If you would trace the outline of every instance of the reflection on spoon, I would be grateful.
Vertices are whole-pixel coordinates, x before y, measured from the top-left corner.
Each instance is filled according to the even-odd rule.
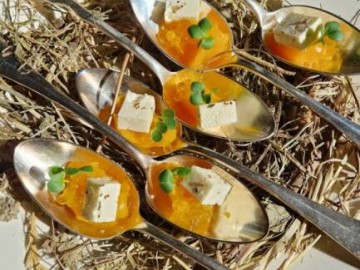
[[[238,124],[227,125],[217,129],[216,133],[228,137],[232,139],[236,137],[246,140],[259,136],[267,136],[264,134],[272,134],[275,128],[274,120],[272,116],[259,98],[255,98],[246,91],[242,91],[237,101]],[[104,119],[108,118],[107,109],[113,102],[118,73],[103,69],[97,69],[86,69],[77,74],[76,81],[76,86],[80,97],[85,105],[91,113]],[[134,132],[127,130],[118,129],[115,121],[113,121],[112,127],[118,130],[122,136],[135,145],[144,152],[153,156],[157,156],[169,153],[181,148],[185,147],[189,144],[179,139],[181,132],[181,128],[177,128],[178,135],[171,135],[169,130],[161,142],[157,143],[152,140],[150,133],[146,133]],[[160,115],[165,108],[162,98],[154,91],[142,83],[130,77],[125,77],[125,81],[121,89],[121,96],[123,96],[129,91],[140,94],[147,94],[154,97],[156,106],[155,111],[156,115]],[[177,117],[189,117],[189,110],[194,110],[195,107],[187,102],[171,101],[177,113]],[[176,96],[178,101],[181,95],[187,95],[186,89],[174,89],[174,84],[170,80],[168,90],[164,94],[170,101],[172,97]],[[216,77],[217,73],[213,73],[213,76],[203,76],[208,80],[210,79],[216,81]],[[181,77],[175,79],[184,82],[185,78]],[[212,73],[206,73],[200,76],[209,75]],[[197,115],[195,111],[191,115]]]
[[[204,266],[209,269],[214,269],[225,270],[226,268],[205,255],[189,247],[185,244],[175,239],[163,232],[153,225],[147,222],[140,216],[139,209],[140,199],[135,186],[122,168],[115,163],[100,155],[86,148],[79,147],[69,143],[54,140],[44,139],[33,139],[21,143],[16,147],[14,155],[14,161],[15,169],[25,189],[44,211],[55,220],[73,232],[84,236],[99,239],[104,239],[111,238],[130,230],[137,230],[148,234],[190,257]],[[76,218],[72,209],[58,203],[43,184],[43,180],[36,177],[31,173],[35,167],[37,170],[41,170],[42,174],[46,174],[50,167],[56,164],[64,164],[70,161],[90,163],[97,162],[101,168],[105,170],[108,175],[117,179],[122,176],[121,182],[128,185],[130,194],[127,201],[128,213],[126,217],[122,218],[118,218],[113,222],[104,222],[96,223],[87,221],[83,219]],[[84,200],[84,198],[77,198],[77,200]]]

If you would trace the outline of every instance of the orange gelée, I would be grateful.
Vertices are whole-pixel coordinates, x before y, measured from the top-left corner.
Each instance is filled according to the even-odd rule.
[[[211,226],[213,218],[217,218],[218,206],[206,205],[202,205],[197,198],[181,185],[182,178],[175,176],[175,182],[174,189],[171,193],[166,193],[160,188],[159,175],[164,169],[172,169],[179,166],[179,164],[171,163],[167,163],[165,164],[161,164],[152,168],[150,181],[148,182],[147,191],[152,199],[152,203],[159,213],[177,226],[202,235],[207,235],[211,230]],[[201,164],[193,164],[199,166]],[[203,163],[201,167],[205,167]]]
[[[216,72],[208,72],[202,73],[190,70],[182,70],[170,78],[165,83],[163,89],[163,96],[166,104],[174,110],[178,118],[185,123],[192,126],[197,126],[199,123],[199,119],[196,105],[194,105],[190,102],[191,90],[191,86],[192,82],[197,81],[202,82],[205,86],[207,93],[211,93],[211,103],[214,103],[229,100],[238,99],[243,92],[243,87],[234,81]],[[212,91],[213,89],[217,89],[216,91]]]
[[[336,72],[340,70],[343,62],[343,55],[341,43],[346,42],[351,33],[351,28],[345,24],[341,23],[341,30],[345,36],[345,40],[341,41],[334,41],[327,37],[324,38],[324,42],[315,42],[304,49],[300,49],[286,45],[281,44],[276,42],[274,37],[274,33],[270,31],[265,35],[264,40],[265,43],[268,48],[273,54],[277,55],[287,61],[297,65],[311,69],[315,69],[326,72]]]
[[[164,153],[168,153],[176,150],[182,147],[184,144],[180,138],[180,127],[178,126],[172,130],[168,130],[163,136],[162,140],[159,142],[155,142],[151,137],[151,132],[147,133],[137,132],[129,130],[118,129],[117,126],[118,119],[117,116],[119,112],[124,99],[124,94],[118,98],[118,99],[114,113],[112,117],[111,127],[117,130],[122,136],[139,149],[144,153],[150,155],[160,155]],[[108,121],[107,120],[111,111],[111,107],[106,105],[100,112],[98,117],[104,121]],[[156,109],[150,130],[153,130],[156,126],[156,125],[160,120],[160,115],[161,113],[157,107]]]
[[[211,10],[206,17],[212,22],[212,27],[208,34],[215,39],[215,45],[211,49],[206,50],[199,46],[199,41],[191,38],[187,31],[188,28],[193,24],[197,24],[197,21],[188,19],[183,19],[167,23],[164,21],[160,24],[159,31],[156,36],[160,46],[177,61],[183,65],[189,67],[197,68],[205,66],[210,67],[206,64],[209,60],[220,53],[221,53],[231,50],[231,34],[225,20],[215,11]]]
[[[77,160],[86,160],[85,154],[81,151],[75,152],[74,161],[69,161],[65,167],[77,168],[90,165],[94,170],[91,172],[82,172],[72,175],[67,175],[65,180],[66,184],[64,191],[55,197],[49,194],[50,198],[47,204],[49,209],[54,208],[53,204],[49,204],[52,201],[59,205],[67,207],[63,209],[58,209],[58,214],[64,222],[75,230],[96,238],[105,238],[109,236],[113,236],[117,234],[130,229],[141,223],[141,218],[138,211],[140,204],[136,188],[125,171],[110,163],[106,164],[101,164],[101,159],[97,160],[95,156],[91,156],[92,162]],[[118,201],[117,216],[114,222],[95,223],[82,216],[86,195],[87,179],[90,177],[104,177],[107,176],[121,183],[121,192]],[[73,215],[74,221],[67,219]],[[68,212],[72,212],[72,215]]]

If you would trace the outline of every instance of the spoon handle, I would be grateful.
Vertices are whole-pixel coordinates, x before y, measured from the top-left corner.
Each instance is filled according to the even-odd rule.
[[[211,258],[204,254],[190,247],[184,243],[176,239],[169,235],[150,223],[146,223],[146,226],[138,229],[138,230],[147,234],[159,240],[167,245],[172,248],[182,253],[191,258],[198,263],[208,269],[219,270],[229,270],[227,268]]]
[[[243,2],[252,10],[261,26],[264,26],[268,13],[257,1],[251,0],[242,0],[242,2]]]
[[[340,115],[326,106],[315,100],[289,83],[275,75],[266,69],[247,60],[239,58],[236,64],[230,64],[232,66],[248,70],[253,73],[268,81],[299,100],[310,108],[321,117],[327,121],[340,131],[350,139],[358,146],[360,146],[360,125],[353,122],[351,120]]]
[[[235,161],[218,153],[196,145],[192,145],[187,148],[187,151],[205,156],[237,173],[242,177],[264,190],[279,200],[317,227],[347,250],[360,259],[360,221],[349,217],[334,211],[307,198],[269,180],[258,173],[255,172]]]
[[[91,114],[85,109],[73,100],[58,91],[39,74],[26,68],[19,70],[17,68],[18,64],[16,58],[8,59],[12,62],[7,62],[4,58],[0,57],[0,74],[9,79],[47,98],[52,101],[54,101],[71,111],[91,125],[99,131],[104,134],[118,144],[122,149],[126,150],[129,155],[134,158],[143,169],[147,168],[150,162],[150,157],[141,153],[131,144],[124,139],[120,134],[110,127],[102,122],[95,116]]]
[[[93,15],[87,10],[73,0],[49,0],[49,2],[65,5],[72,9],[77,15],[87,22],[96,27],[112,38],[118,42],[126,49],[130,51],[137,57],[141,60],[159,77],[160,81],[164,81],[167,76],[170,72],[164,67],[147,52],[129,39],[123,34],[118,31],[109,24]]]

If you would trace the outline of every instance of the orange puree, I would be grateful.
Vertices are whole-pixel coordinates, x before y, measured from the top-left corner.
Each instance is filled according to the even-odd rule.
[[[345,40],[341,41],[335,41],[331,39],[326,36],[324,39],[324,43],[320,42],[316,42],[307,47],[303,49],[300,49],[285,45],[276,42],[272,31],[266,34],[264,41],[269,50],[274,54],[277,55],[285,60],[295,64],[301,66],[311,69],[315,69],[320,70],[326,72],[336,72],[340,70],[343,62],[343,53],[341,50],[341,44],[349,37],[351,32],[351,28],[345,24],[340,23],[341,26],[341,30],[345,36]]]
[[[212,27],[208,34],[215,39],[215,45],[211,49],[207,50],[198,45],[199,41],[191,38],[187,31],[188,27],[199,22],[188,19],[183,19],[166,23],[165,21],[160,24],[160,29],[156,36],[159,43],[162,48],[177,61],[183,65],[189,67],[197,68],[206,65],[206,62],[218,54],[231,50],[231,34],[227,25],[223,18],[212,9],[206,16],[212,23]]]
[[[172,169],[180,165],[173,163],[164,163],[152,168],[150,182],[149,180],[147,191],[152,199],[152,203],[159,213],[167,219],[178,226],[199,234],[205,235],[211,230],[211,222],[214,216],[215,218],[218,207],[209,205],[203,205],[187,190],[181,185],[182,178],[175,176],[175,184],[174,189],[171,193],[166,193],[160,188],[159,175],[164,169]]]
[[[55,202],[70,209],[77,221],[75,229],[85,233],[94,237],[106,237],[106,235],[112,235],[119,231],[124,231],[132,228],[141,222],[138,212],[139,202],[137,191],[131,180],[124,170],[112,165],[107,164],[103,166],[99,161],[95,160],[93,162],[77,161],[69,161],[65,167],[78,168],[89,165],[93,167],[93,172],[82,172],[72,175],[67,175],[65,180],[66,186],[63,192],[55,197]],[[118,200],[117,219],[113,222],[99,223],[91,222],[82,216],[82,212],[85,202],[87,182],[88,177],[103,177],[108,176],[121,183],[121,192]]]
[[[173,151],[182,147],[183,143],[179,137],[180,131],[179,125],[176,129],[167,131],[160,142],[155,142],[151,137],[151,132],[147,133],[144,133],[127,130],[117,129],[117,123],[118,121],[117,116],[122,104],[124,99],[124,95],[119,97],[112,119],[111,126],[115,129],[125,138],[139,149],[146,154],[153,155],[159,155]],[[100,112],[98,117],[104,121],[107,121],[111,110],[111,106],[105,106]],[[161,111],[157,108],[156,109],[150,130],[153,130],[156,126],[156,125],[160,120]]]
[[[190,101],[191,91],[191,86],[192,82],[197,81],[202,82],[206,87],[205,93],[211,93],[211,103],[237,99],[243,92],[243,87],[234,81],[216,72],[208,72],[202,73],[190,70],[182,70],[165,82],[163,89],[163,96],[166,104],[175,111],[178,118],[185,123],[195,127],[199,122],[197,110],[197,106],[192,104]],[[216,91],[212,91],[213,89],[217,89]]]

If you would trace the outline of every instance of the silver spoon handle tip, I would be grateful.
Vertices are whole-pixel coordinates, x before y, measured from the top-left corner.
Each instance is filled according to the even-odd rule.
[[[334,211],[307,198],[271,181],[259,174],[231,159],[220,154],[202,147],[193,145],[188,148],[190,152],[202,155],[206,155],[209,158],[217,162],[231,170],[237,173],[251,183],[259,187],[281,201],[304,218],[314,225],[339,244],[354,255],[358,259],[360,259],[360,221],[349,217]]]
[[[212,259],[206,255],[190,247],[184,243],[175,239],[171,236],[162,231],[155,226],[150,223],[146,223],[147,226],[139,229],[139,231],[144,232],[161,241],[170,247],[186,255],[191,258],[198,263],[208,269],[217,270],[229,270],[227,268],[216,261]]]

